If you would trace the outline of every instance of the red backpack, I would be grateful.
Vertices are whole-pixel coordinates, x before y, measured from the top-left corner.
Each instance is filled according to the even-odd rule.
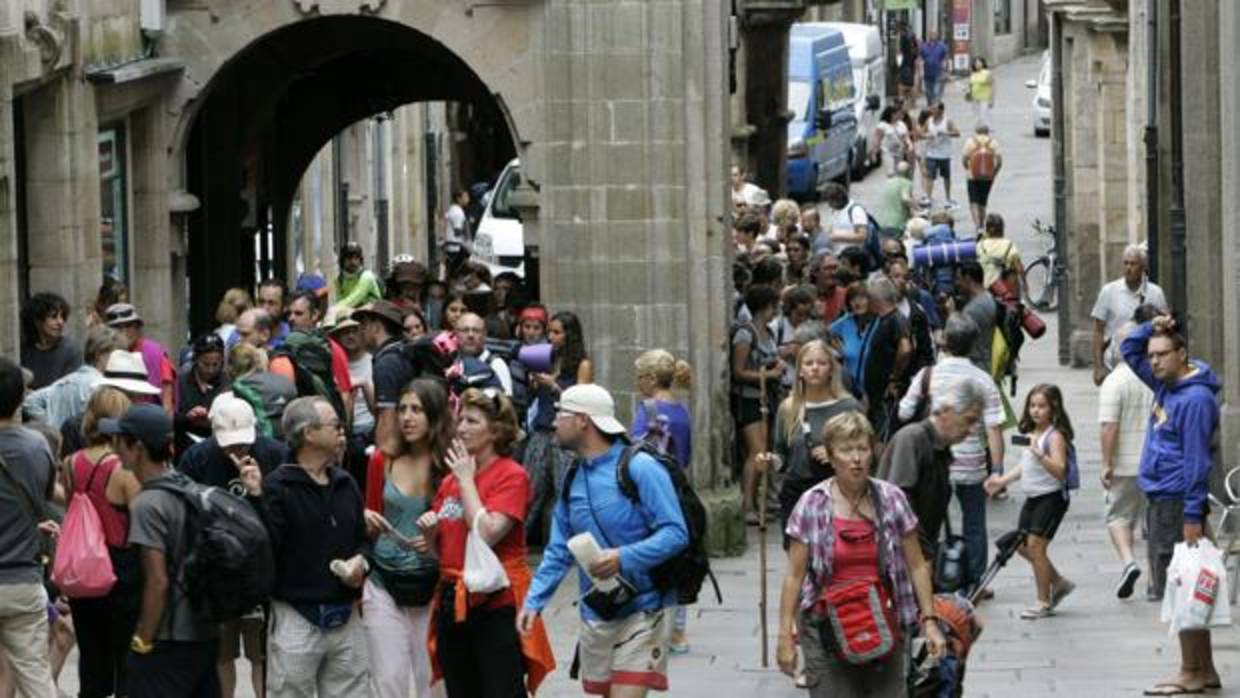
[[[983,138],[975,138],[976,147],[969,158],[969,170],[971,179],[980,180],[992,180],[995,176],[997,168],[997,154],[993,146],[993,141],[988,137]]]

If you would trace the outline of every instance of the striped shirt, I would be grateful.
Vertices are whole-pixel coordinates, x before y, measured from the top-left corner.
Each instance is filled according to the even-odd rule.
[[[951,481],[955,484],[978,484],[985,480],[988,468],[986,429],[1003,425],[1005,416],[999,391],[992,378],[984,371],[975,366],[967,357],[944,356],[933,368],[930,378],[929,392],[931,396],[943,394],[960,380],[974,380],[982,387],[986,395],[985,408],[981,419],[972,433],[961,442],[952,446]],[[910,420],[917,411],[922,395],[923,376],[921,371],[913,379],[899,406],[899,416],[901,420]]]
[[[871,494],[877,494],[877,501],[873,502],[878,518],[879,555],[888,585],[902,625],[907,629],[917,626],[919,608],[904,554],[904,538],[918,531],[918,521],[901,489],[889,483],[871,478]],[[808,546],[809,572],[802,584],[800,606],[804,612],[812,607],[822,591],[831,584],[834,540],[831,478],[811,488],[800,498],[789,519],[786,530],[787,536]]]

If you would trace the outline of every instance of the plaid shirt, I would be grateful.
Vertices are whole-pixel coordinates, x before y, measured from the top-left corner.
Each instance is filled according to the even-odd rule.
[[[901,625],[908,629],[917,625],[919,609],[903,550],[903,538],[918,531],[918,521],[901,489],[883,481],[871,478],[872,494],[877,493],[878,501],[874,502],[879,521],[876,528],[879,538],[880,569],[884,570],[887,584],[892,593]],[[808,490],[801,498],[791,514],[786,531],[790,537],[806,545],[809,553],[809,571],[802,585],[800,602],[801,610],[808,610],[831,581],[834,543],[832,496],[829,479]]]

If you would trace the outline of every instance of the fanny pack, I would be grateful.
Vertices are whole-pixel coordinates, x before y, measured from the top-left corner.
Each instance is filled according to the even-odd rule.
[[[603,591],[594,586],[581,600],[604,621],[613,620],[620,616],[621,611],[633,601],[638,595],[636,588],[622,577],[615,577],[618,585],[607,591]]]
[[[430,603],[440,579],[439,571],[437,566],[422,567],[414,571],[398,571],[385,567],[373,559],[371,563],[372,573],[398,606],[405,607],[420,607]]]
[[[291,603],[292,608],[307,621],[321,630],[332,630],[344,626],[349,621],[353,607],[353,603],[319,604]]]
[[[900,632],[890,594],[884,585],[876,579],[840,582],[825,589],[815,604],[814,611],[824,618],[820,632],[825,649],[832,651],[841,661],[855,666],[886,660],[894,654],[900,645]]]

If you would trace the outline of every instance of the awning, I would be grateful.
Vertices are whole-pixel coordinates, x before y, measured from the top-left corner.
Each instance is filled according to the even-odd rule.
[[[90,82],[100,84],[121,84],[172,72],[183,70],[185,66],[184,60],[177,58],[145,58],[111,66],[88,67],[86,77]]]

